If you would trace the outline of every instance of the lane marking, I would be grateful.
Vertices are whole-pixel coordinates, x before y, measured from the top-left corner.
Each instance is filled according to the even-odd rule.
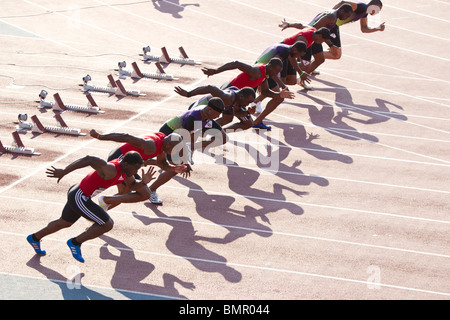
[[[137,253],[168,258],[179,259],[190,261],[194,261],[236,267],[248,269],[268,271],[279,273],[283,273],[330,280],[348,282],[367,286],[375,284],[373,282],[329,275],[314,273],[283,269],[264,266],[246,264],[227,261],[221,261],[209,259],[205,259],[166,253],[147,251],[149,250],[142,250],[112,246],[111,247],[120,251]],[[387,288],[430,294],[444,296],[450,296],[450,293],[436,291],[424,289],[381,283],[377,283],[378,286]],[[104,245],[100,245],[91,243],[85,243],[84,246],[88,246],[96,248],[100,248]],[[48,240],[60,243],[66,242],[61,240],[52,238],[45,238]],[[26,237],[26,235],[20,234],[14,234],[9,234],[22,237]]]

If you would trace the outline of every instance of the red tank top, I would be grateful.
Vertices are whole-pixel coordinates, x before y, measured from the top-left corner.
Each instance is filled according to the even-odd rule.
[[[288,45],[292,45],[296,42],[296,38],[299,36],[303,36],[307,41],[306,45],[309,47],[314,43],[313,39],[312,39],[314,31],[316,31],[316,29],[312,27],[308,27],[303,29],[299,32],[290,37],[286,38],[281,42]]]
[[[123,155],[130,151],[135,151],[139,153],[145,161],[147,159],[152,158],[161,153],[162,153],[163,140],[166,136],[165,134],[160,132],[156,132],[148,135],[145,135],[143,138],[146,140],[153,140],[155,143],[156,147],[156,151],[154,154],[150,155],[145,154],[144,151],[130,144],[126,143],[119,147]]]
[[[248,86],[254,88],[258,86],[267,78],[265,64],[259,63],[255,65],[260,69],[261,73],[261,77],[255,80],[250,80],[250,75],[244,72],[241,73],[233,79],[232,79],[230,83],[231,85],[236,87],[239,89],[241,89]]]
[[[95,191],[99,189],[103,190],[115,185],[117,185],[124,181],[126,174],[121,172],[120,159],[115,159],[109,162],[115,165],[117,173],[115,177],[111,179],[107,180],[101,178],[98,174],[96,170],[91,172],[79,183],[79,187],[86,196],[91,197]]]

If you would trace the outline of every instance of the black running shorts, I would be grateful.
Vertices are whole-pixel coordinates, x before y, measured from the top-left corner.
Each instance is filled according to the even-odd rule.
[[[77,184],[71,187],[68,192],[68,200],[63,210],[61,218],[66,221],[73,223],[77,221],[81,216],[91,221],[100,225],[104,225],[111,217],[98,205],[91,200],[91,198],[86,196],[81,190]]]

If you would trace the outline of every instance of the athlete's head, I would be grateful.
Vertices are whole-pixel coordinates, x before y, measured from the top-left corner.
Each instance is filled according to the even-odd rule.
[[[278,58],[272,58],[266,66],[266,74],[271,77],[275,77],[276,76],[282,71],[283,67],[283,62]]]
[[[366,5],[368,5],[367,10],[367,14],[371,15],[375,15],[379,13],[383,6],[381,1],[379,0],[372,0]]]
[[[338,8],[337,15],[340,20],[346,20],[351,17],[352,13],[353,15],[353,10],[351,5],[349,4],[343,4]]]
[[[171,154],[174,147],[181,143],[183,139],[182,138],[178,133],[171,133],[163,139],[162,151],[166,153],[167,154]]]
[[[307,46],[305,42],[301,41],[298,41],[292,45],[291,48],[290,52],[290,56],[295,58],[299,58],[304,55],[306,54]]]
[[[205,112],[208,117],[208,118],[212,120],[217,118],[223,113],[224,107],[224,103],[221,98],[215,97],[214,97],[209,100],[207,105],[205,108]]]
[[[144,161],[139,153],[135,151],[128,151],[124,156],[121,161],[121,167],[123,171],[126,175],[127,177],[132,176],[134,176],[142,166]]]
[[[245,87],[237,91],[237,96],[239,107],[245,107],[247,106],[255,100],[256,96],[256,94],[253,88],[249,87]]]
[[[329,39],[330,39],[330,32],[328,28],[324,27],[323,27],[319,29],[315,31],[314,30],[313,37],[314,43],[320,44],[324,42]]]

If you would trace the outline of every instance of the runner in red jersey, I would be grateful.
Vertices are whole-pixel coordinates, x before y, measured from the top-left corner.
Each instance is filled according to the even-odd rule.
[[[302,56],[300,60],[302,68],[306,71],[303,76],[300,77],[299,84],[307,89],[310,87],[305,82],[310,72],[323,62],[325,59],[322,46],[314,46],[314,44],[321,44],[326,41],[329,45],[333,45],[329,42],[330,32],[327,28],[323,27],[317,30],[312,27],[304,27],[300,24],[297,26],[302,29],[295,34],[284,39],[282,43],[290,45],[289,44],[299,41],[305,42],[307,46],[306,54]],[[297,79],[291,76],[285,82],[292,85],[297,83]],[[289,65],[288,69],[285,73],[289,75],[290,74],[295,76],[295,71],[293,67]],[[283,20],[281,27],[284,23],[285,26],[283,30],[289,27],[289,23]],[[312,57],[314,57],[314,61],[312,65],[310,63]]]
[[[46,255],[45,251],[41,250],[40,243],[41,239],[62,229],[71,227],[81,216],[93,222],[93,225],[76,237],[69,239],[67,243],[74,258],[81,262],[85,262],[81,254],[81,244],[89,240],[96,238],[109,231],[113,228],[114,223],[110,216],[99,206],[92,201],[91,197],[95,196],[97,192],[118,184],[124,182],[133,190],[140,188],[143,183],[149,183],[153,178],[154,172],[150,170],[146,173],[142,170],[142,182],[136,183],[134,176],[143,165],[143,159],[137,152],[131,151],[122,158],[108,162],[97,157],[89,156],[79,159],[70,164],[65,169],[58,169],[54,167],[49,168],[46,172],[48,177],[57,178],[57,183],[66,175],[75,170],[90,166],[95,170],[90,173],[78,184],[73,185],[68,192],[68,200],[63,210],[60,218],[51,222],[45,227],[39,231],[28,236],[27,240],[38,255]],[[132,192],[127,195],[123,202],[135,202],[136,197],[136,193]]]
[[[225,83],[221,88],[224,89],[233,86],[237,87],[238,89],[249,86],[254,88],[259,86],[261,92],[261,96],[269,97],[272,98],[267,104],[263,112],[253,121],[254,125],[253,126],[254,128],[271,130],[271,128],[263,124],[262,120],[287,98],[292,99],[295,97],[294,93],[289,92],[286,87],[280,91],[274,91],[273,88],[278,88],[278,84],[269,85],[268,78],[271,77],[275,77],[283,70],[283,62],[278,58],[273,58],[266,65],[261,64],[251,65],[238,61],[229,62],[218,68],[202,68],[203,73],[210,76],[229,70],[238,69],[242,72],[239,74],[229,82]]]
[[[140,137],[135,136],[124,133],[118,133],[100,134],[94,129],[90,131],[91,137],[100,140],[114,141],[124,143],[113,150],[109,153],[108,161],[115,159],[121,159],[123,155],[130,151],[136,151],[141,155],[144,161],[144,166],[149,165],[154,165],[159,167],[163,170],[174,174],[183,173],[185,177],[189,176],[192,169],[189,164],[184,164],[174,165],[170,164],[168,159],[175,147],[181,144],[178,149],[180,150],[187,150],[182,143],[182,138],[179,134],[175,133],[167,135],[161,132],[157,132]],[[122,195],[130,193],[130,188],[124,182],[117,185],[119,191],[117,195],[111,196],[100,196],[98,200],[100,205],[106,210],[110,209],[118,205],[122,202]],[[146,184],[136,191],[141,197],[137,201],[143,201],[150,199],[152,203],[161,203],[155,200],[157,197],[156,193],[150,189]],[[141,179],[137,174],[134,178]]]

